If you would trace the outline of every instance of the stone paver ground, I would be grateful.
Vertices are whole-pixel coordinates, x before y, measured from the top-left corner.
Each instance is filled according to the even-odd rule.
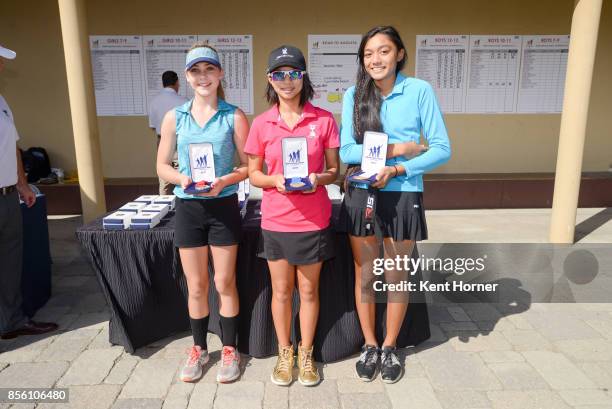
[[[243,360],[243,375],[240,382],[218,386],[214,380],[217,362],[208,365],[208,373],[197,384],[184,384],[176,379],[184,349],[192,343],[189,334],[183,333],[155,343],[130,354],[108,343],[108,310],[96,279],[73,234],[81,218],[55,218],[49,219],[53,263],[53,297],[35,318],[59,322],[60,331],[51,335],[21,337],[14,340],[0,340],[0,388],[21,387],[65,387],[70,389],[70,404],[14,404],[11,408],[164,408],[379,408],[521,408],[612,408],[612,304],[531,304],[524,312],[508,315],[481,304],[430,305],[432,337],[419,347],[401,351],[406,373],[398,383],[389,386],[379,381],[364,383],[354,379],[354,357],[321,366],[324,381],[316,388],[304,388],[296,382],[287,388],[277,387],[268,380],[275,358]],[[514,241],[546,242],[548,210],[428,211],[429,234],[439,242],[510,242]],[[608,220],[592,232],[586,232],[582,242],[612,242],[612,224]],[[593,216],[602,218],[601,209],[580,209],[578,223]],[[210,336],[210,351],[221,349],[217,336]],[[12,406],[0,403],[0,409]]]

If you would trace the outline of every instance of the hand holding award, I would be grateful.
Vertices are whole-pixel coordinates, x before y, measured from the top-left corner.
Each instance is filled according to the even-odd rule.
[[[192,183],[185,188],[184,192],[188,194],[193,194],[206,193],[211,190],[213,181],[215,181],[215,172],[213,151],[213,147],[211,143],[198,143],[189,145],[189,155]]]
[[[305,137],[290,137],[282,139],[283,167],[283,172],[285,180],[285,189],[288,191],[298,191],[309,190],[313,188],[312,184],[309,178],[308,167],[308,149],[307,142]]]
[[[385,133],[366,131],[364,135],[363,144],[363,150],[361,164],[361,170],[355,173],[349,177],[349,181],[353,183],[372,184],[376,182],[376,177],[380,170],[385,167],[387,153],[388,137]]]

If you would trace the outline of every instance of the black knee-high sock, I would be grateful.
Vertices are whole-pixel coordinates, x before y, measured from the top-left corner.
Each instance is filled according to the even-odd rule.
[[[238,320],[238,316],[230,317],[225,317],[220,315],[220,322],[222,337],[222,342],[223,346],[229,346],[236,347],[236,339]]]
[[[195,319],[190,317],[190,323],[194,340],[194,344],[200,346],[203,350],[207,350],[207,343],[206,338],[208,329],[209,315],[199,319]]]

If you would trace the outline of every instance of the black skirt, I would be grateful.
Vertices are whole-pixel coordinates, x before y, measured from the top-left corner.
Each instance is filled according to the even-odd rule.
[[[376,191],[376,198],[374,223],[368,223],[365,218],[366,203],[368,196],[368,190],[350,186],[342,202],[339,218],[338,230],[352,235],[361,237],[374,235],[377,231],[381,233],[383,237],[389,237],[396,241],[412,240],[417,241],[426,240],[428,236],[422,197],[422,192],[410,192]]]
[[[257,256],[272,261],[286,259],[291,265],[305,265],[312,264],[327,260],[335,256],[334,237],[331,227],[320,230],[304,232],[279,232],[262,229]]]

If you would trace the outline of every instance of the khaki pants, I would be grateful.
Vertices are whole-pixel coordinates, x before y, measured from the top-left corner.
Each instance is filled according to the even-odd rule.
[[[161,177],[158,177],[159,181],[159,195],[172,195],[175,185],[162,179]],[[178,156],[175,150],[173,159],[172,164],[175,169],[178,169]],[[157,134],[157,147],[159,147],[160,140],[161,136]]]

